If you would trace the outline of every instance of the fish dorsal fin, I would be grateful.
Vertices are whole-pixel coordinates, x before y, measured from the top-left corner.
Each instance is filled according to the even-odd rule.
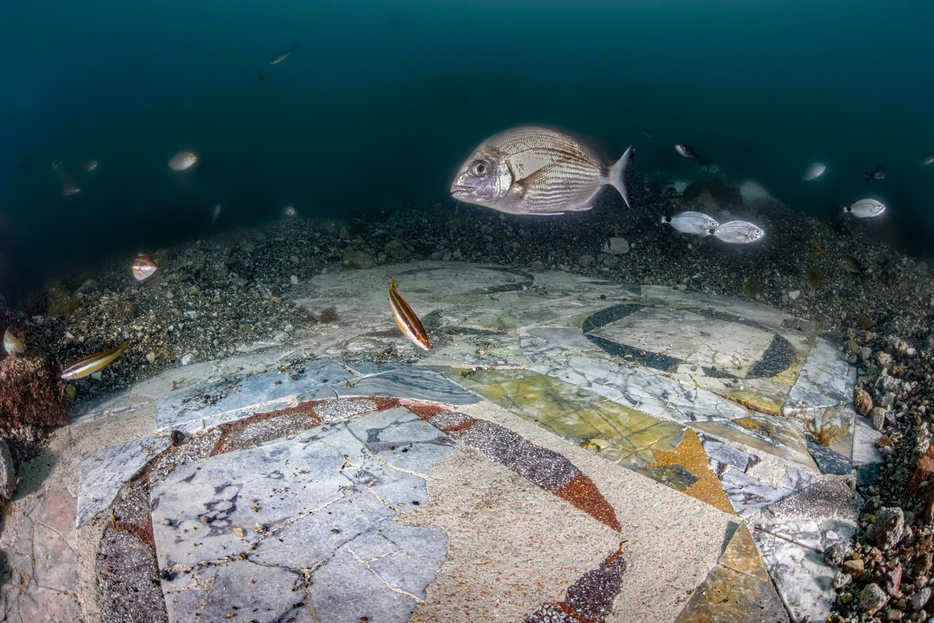
[[[515,181],[515,185],[522,189],[521,195],[525,197],[534,184],[539,183],[545,179],[545,175],[551,170],[567,161],[567,158],[562,158],[543,166],[525,177]]]

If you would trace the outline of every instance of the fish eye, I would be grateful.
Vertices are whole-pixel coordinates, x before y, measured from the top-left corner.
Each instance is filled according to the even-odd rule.
[[[488,174],[489,170],[489,166],[487,162],[482,160],[477,160],[472,163],[469,169],[470,174],[476,177],[484,177]]]

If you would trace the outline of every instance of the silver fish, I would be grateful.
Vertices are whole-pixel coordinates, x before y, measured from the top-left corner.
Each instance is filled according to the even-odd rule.
[[[284,208],[283,213],[284,216],[290,218],[296,216],[297,212],[295,208],[293,206],[289,205]]]
[[[920,162],[921,166],[928,166],[934,163],[934,154],[926,154],[920,158]]]
[[[180,151],[171,158],[168,165],[172,170],[179,171],[187,170],[198,162],[198,157],[194,153],[186,151]]]
[[[695,211],[687,211],[671,216],[662,216],[660,221],[664,224],[669,224],[676,230],[683,233],[704,236],[710,235],[712,231],[718,227],[718,222],[708,215]]]
[[[279,53],[273,57],[269,64],[273,65],[278,64],[285,60],[298,46],[297,42],[296,44],[287,50]]]
[[[804,174],[802,178],[805,181],[811,181],[819,177],[824,173],[826,169],[826,165],[819,163],[814,163],[809,166],[807,170]]]
[[[212,212],[211,224],[213,225],[219,217],[222,211],[222,204],[218,203],[215,206]]]
[[[864,172],[867,177],[866,181],[873,181],[871,180],[881,181],[885,179],[886,173],[886,168],[882,166],[877,166],[870,172]]]
[[[745,244],[754,242],[762,238],[765,234],[764,230],[753,224],[748,222],[738,220],[728,222],[720,225],[710,232],[717,238],[725,242],[733,244]]]
[[[684,157],[694,159],[703,166],[709,163],[707,160],[699,156],[697,152],[689,145],[685,143],[680,143],[675,145],[675,148],[678,153]]]
[[[859,218],[870,218],[879,216],[886,210],[886,206],[877,200],[871,199],[864,199],[856,202],[849,207],[845,206],[843,208],[845,213],[850,213]]]
[[[603,186],[612,185],[622,196],[627,205],[632,207],[626,177],[634,151],[630,146],[615,164],[607,166],[588,148],[569,136],[546,128],[529,126],[510,129],[490,137],[476,148],[460,169],[451,186],[451,195],[458,200],[491,208],[505,213],[555,215],[570,211],[584,211],[592,208]]]

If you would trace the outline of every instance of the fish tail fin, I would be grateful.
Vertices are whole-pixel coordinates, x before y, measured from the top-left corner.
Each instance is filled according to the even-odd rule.
[[[867,176],[866,178],[866,182],[868,182],[872,179],[873,175],[873,174],[869,172],[865,172],[863,173]]]
[[[843,209],[844,213],[846,213],[851,212],[851,208],[848,206],[841,204],[840,203],[840,207]]]
[[[632,160],[634,153],[634,149],[631,145],[624,153],[620,159],[610,168],[609,175],[609,183],[614,186],[621,195],[627,206],[631,209],[631,200],[628,182],[628,174],[632,164]]]

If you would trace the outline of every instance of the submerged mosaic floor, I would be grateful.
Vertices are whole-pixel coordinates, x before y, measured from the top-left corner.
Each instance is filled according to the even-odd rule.
[[[159,570],[161,584],[146,598],[171,621],[243,620],[374,621],[524,620],[529,621],[822,621],[829,611],[833,570],[823,562],[822,551],[855,532],[859,499],[850,485],[871,480],[881,457],[873,444],[880,434],[850,407],[855,373],[814,327],[771,308],[659,287],[625,287],[563,273],[523,273],[500,267],[427,262],[315,277],[296,299],[314,314],[334,306],[337,318],[305,342],[266,352],[264,365],[241,371],[208,363],[184,371],[190,381],[149,392],[155,426],[150,435],[84,454],[76,510],[78,531],[103,530],[99,557],[121,538]],[[392,277],[430,332],[431,352],[419,353],[395,329],[386,299]],[[121,595],[99,562],[96,574],[102,603]],[[312,351],[318,359],[282,372],[280,362]]]

